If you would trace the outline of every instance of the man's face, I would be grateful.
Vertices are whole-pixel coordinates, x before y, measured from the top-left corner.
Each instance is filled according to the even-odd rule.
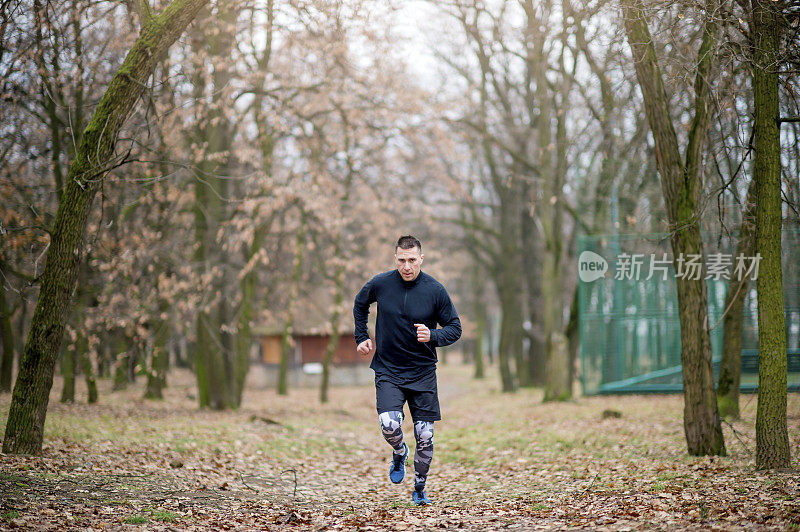
[[[424,255],[420,253],[420,249],[415,246],[409,249],[396,248],[395,257],[395,264],[404,281],[413,281],[419,274],[423,260]]]

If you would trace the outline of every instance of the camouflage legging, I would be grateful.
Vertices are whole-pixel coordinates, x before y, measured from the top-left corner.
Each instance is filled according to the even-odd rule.
[[[434,423],[430,421],[418,421],[413,424],[416,441],[416,451],[414,457],[415,479],[415,488],[421,489],[425,484],[433,455],[433,445]],[[403,452],[403,435],[401,426],[403,418],[402,412],[398,411],[382,412],[379,416],[382,433],[384,437],[398,455]]]
[[[433,455],[433,446],[434,424],[432,421],[418,421],[414,423],[416,443],[416,450],[414,458],[415,474],[415,489],[419,490],[424,488]]]
[[[404,449],[403,446],[403,435],[401,427],[403,417],[403,413],[399,411],[390,411],[379,414],[379,418],[383,435],[386,440],[392,447],[397,454],[402,454]]]

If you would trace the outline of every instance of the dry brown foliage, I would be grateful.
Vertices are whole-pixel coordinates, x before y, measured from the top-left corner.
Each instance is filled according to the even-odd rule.
[[[675,395],[592,397],[565,403],[542,404],[539,390],[500,394],[494,378],[472,382],[467,365],[440,368],[440,392],[445,420],[436,424],[435,454],[427,489],[434,505],[420,508],[411,505],[409,479],[397,487],[387,480],[389,449],[378,432],[372,387],[334,388],[329,405],[318,405],[316,389],[292,390],[288,397],[279,397],[271,390],[246,390],[243,407],[237,412],[197,411],[193,378],[189,373],[172,372],[164,402],[140,400],[142,383],[123,392],[110,393],[111,383],[101,383],[101,405],[61,404],[52,399],[42,457],[0,456],[0,529],[189,530],[366,530],[609,529],[613,530],[690,529],[737,530],[797,529],[800,525],[800,476],[795,472],[756,472],[753,463],[755,397],[743,395],[743,418],[724,430],[730,456],[723,458],[697,458],[686,455],[682,429],[682,397]],[[789,428],[795,468],[800,447],[800,395],[789,395]],[[9,396],[0,397],[0,413],[7,411]],[[622,416],[603,418],[609,408]],[[57,398],[61,384],[57,382],[52,394]]]

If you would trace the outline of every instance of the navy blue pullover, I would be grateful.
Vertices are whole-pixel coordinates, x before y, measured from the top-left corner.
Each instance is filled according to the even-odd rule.
[[[369,338],[367,323],[370,303],[377,302],[376,334],[376,350],[370,366],[377,375],[386,375],[401,384],[412,382],[434,370],[437,360],[435,347],[451,345],[461,337],[461,323],[450,298],[443,285],[430,276],[421,271],[413,281],[404,281],[397,269],[375,275],[356,295],[353,311],[355,323],[355,340],[357,345]],[[415,323],[423,323],[430,329],[431,339],[428,343],[418,342]],[[437,323],[442,326],[436,330]]]

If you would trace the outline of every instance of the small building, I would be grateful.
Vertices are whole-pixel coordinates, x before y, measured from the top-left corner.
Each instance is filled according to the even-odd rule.
[[[289,387],[314,387],[320,385],[325,351],[331,338],[331,333],[310,329],[296,330],[292,335],[293,350],[289,361]],[[363,385],[371,383],[373,379],[373,371],[368,367],[372,357],[363,357],[356,352],[356,346],[352,330],[341,330],[333,356],[330,377],[331,386],[352,385]],[[254,374],[253,384],[257,386],[274,387],[277,382],[282,346],[283,331],[268,327],[255,327],[253,331],[255,360],[250,369]]]

